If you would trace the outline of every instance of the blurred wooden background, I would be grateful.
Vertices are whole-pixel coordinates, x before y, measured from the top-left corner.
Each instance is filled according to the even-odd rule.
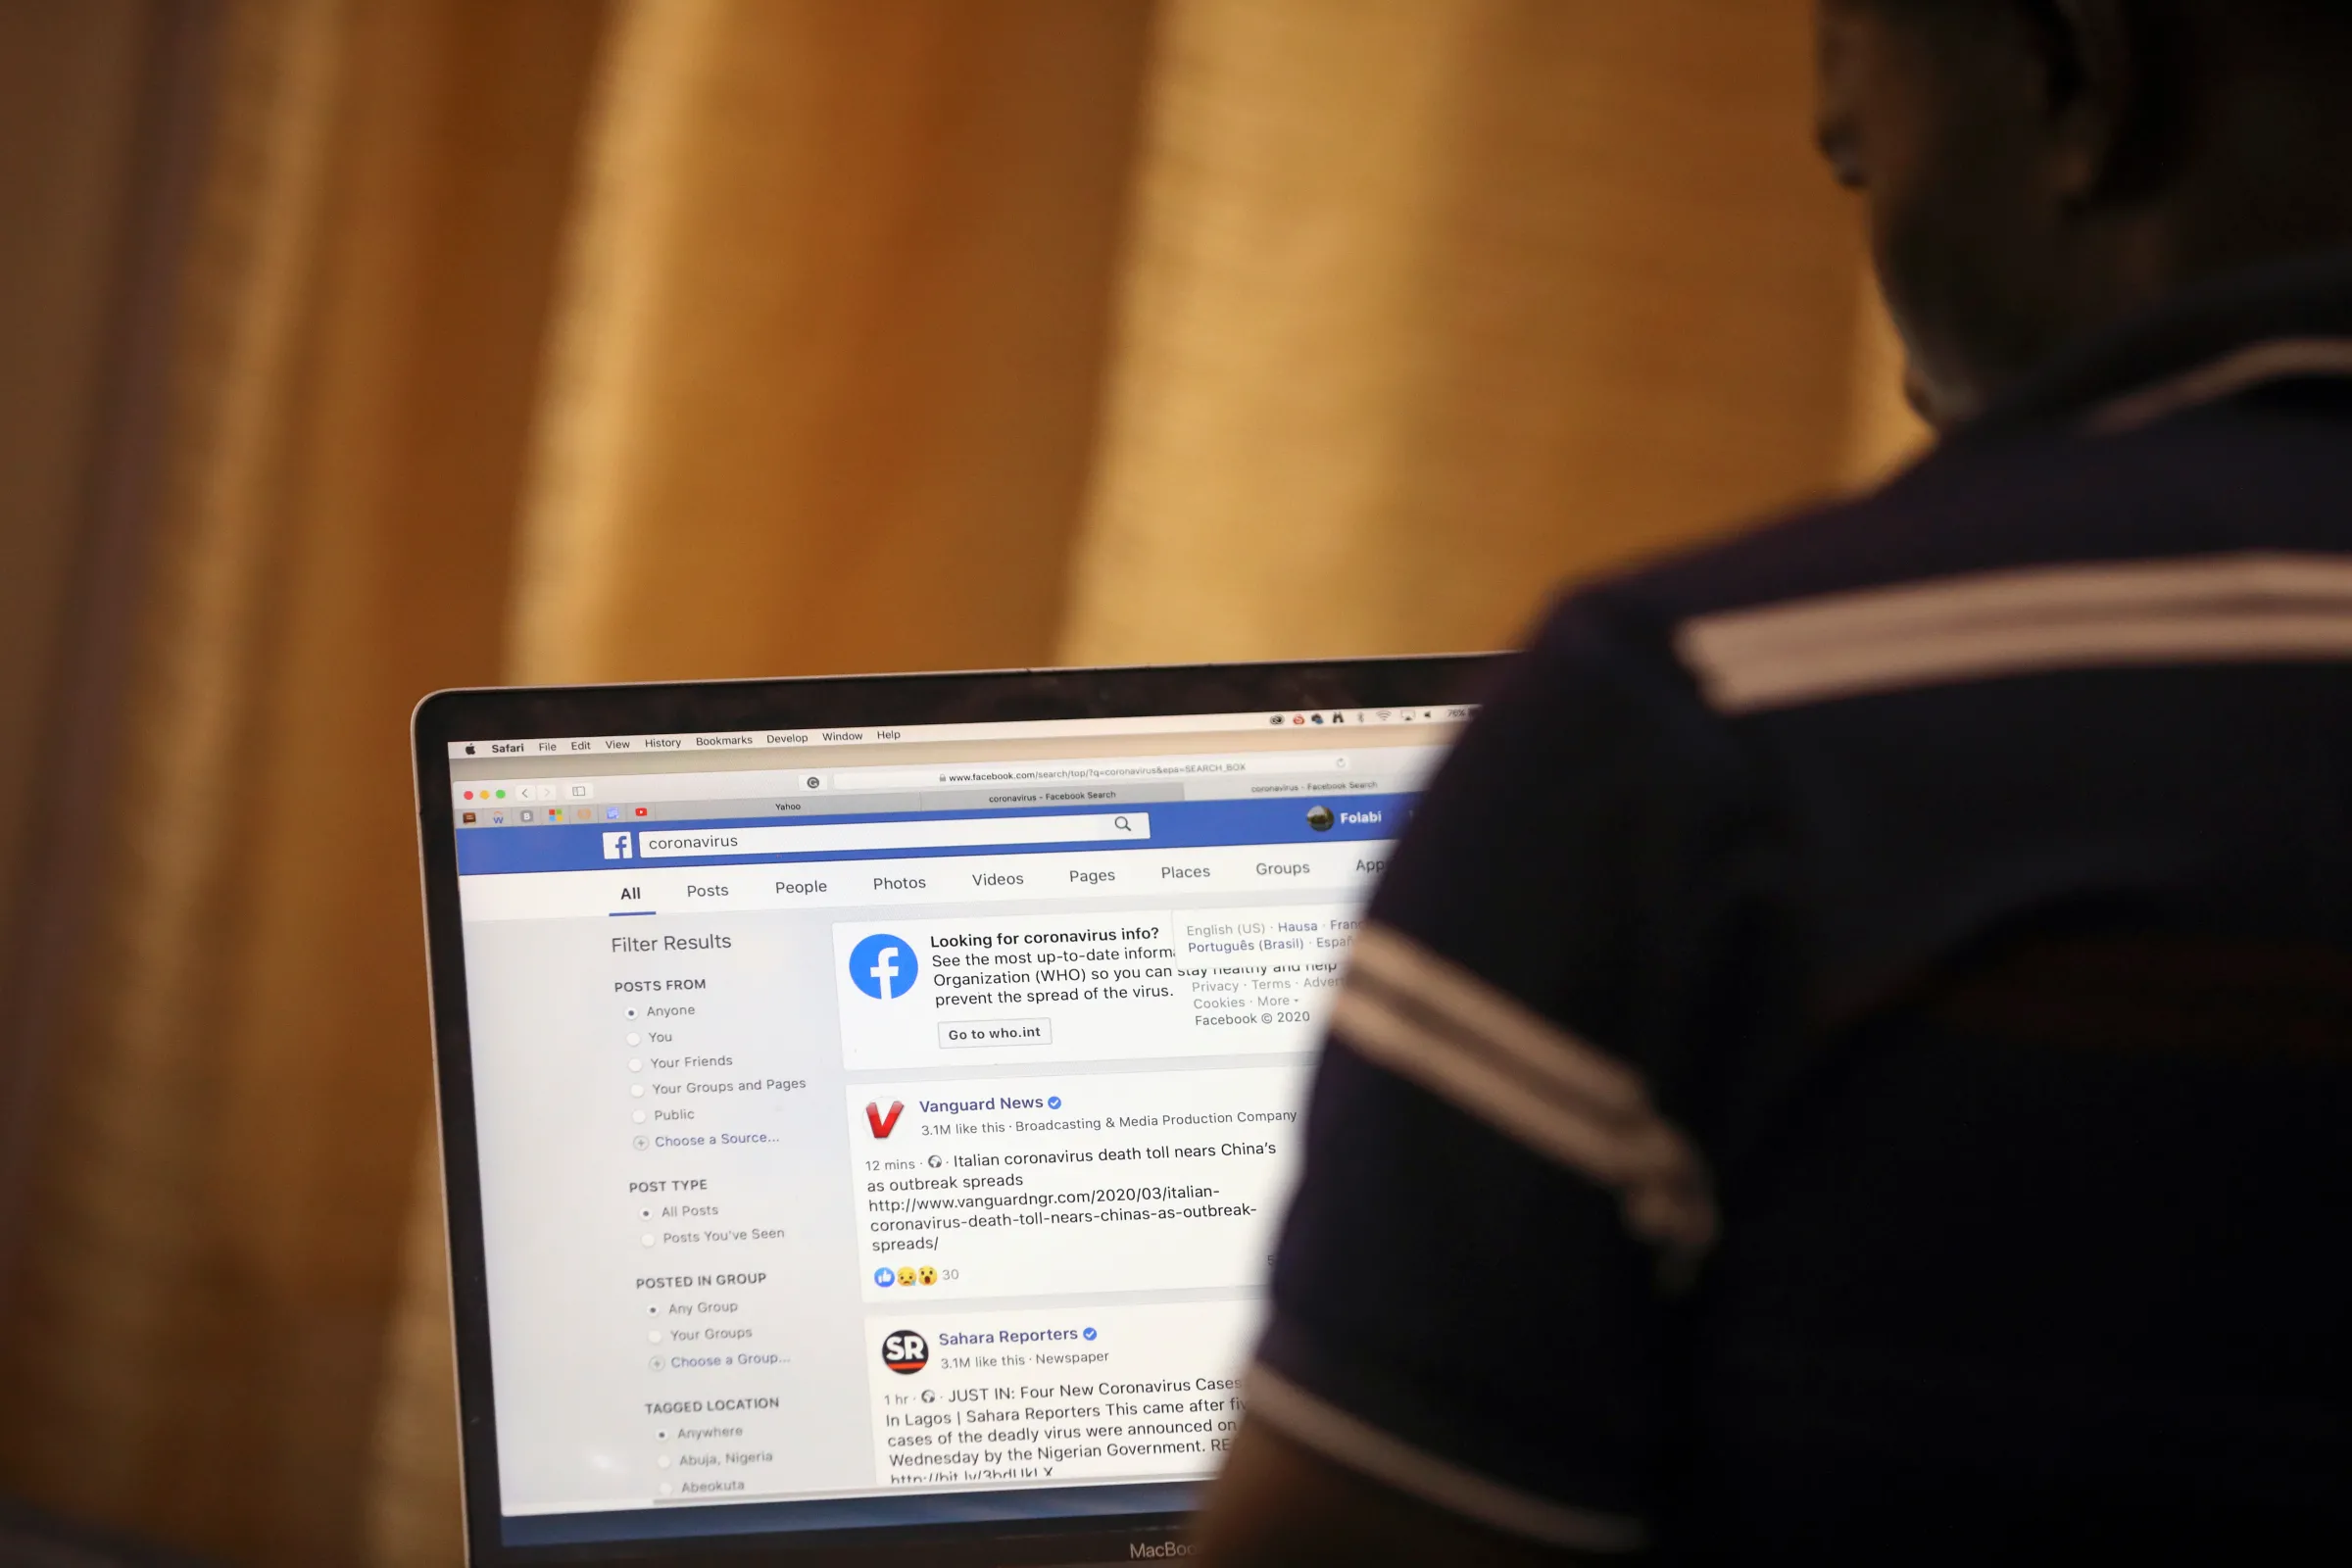
[[[1916,443],[1846,206],[1811,157],[1805,0],[116,0],[0,3],[0,895],[8,932],[0,1065],[0,1493],[248,1563],[456,1562],[454,1450],[405,723],[416,698],[442,684],[1411,651],[1507,643],[1555,585],[1871,476]]]

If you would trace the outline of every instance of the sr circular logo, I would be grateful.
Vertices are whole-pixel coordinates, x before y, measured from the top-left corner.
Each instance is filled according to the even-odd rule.
[[[886,1335],[882,1340],[881,1352],[885,1365],[895,1373],[909,1375],[919,1372],[927,1365],[929,1349],[926,1338],[916,1331],[900,1330]]]
[[[852,952],[848,964],[851,979],[860,992],[873,1000],[891,1000],[905,996],[915,983],[917,962],[913,949],[900,937],[877,932],[858,942]]]

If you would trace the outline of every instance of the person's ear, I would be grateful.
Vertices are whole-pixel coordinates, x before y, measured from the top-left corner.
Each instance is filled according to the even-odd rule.
[[[2128,193],[2156,172],[2176,135],[2162,79],[2163,39],[2150,8],[2128,0],[2040,0],[2029,7],[2036,16],[2052,157],[2048,169],[2053,194],[2069,207]]]

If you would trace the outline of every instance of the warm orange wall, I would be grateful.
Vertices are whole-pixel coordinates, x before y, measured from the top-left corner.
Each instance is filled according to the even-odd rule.
[[[455,1509],[436,1193],[418,1173],[428,1076],[404,723],[417,695],[448,682],[772,673],[1081,659],[1242,657],[1494,644],[1557,580],[1695,536],[1862,470],[1904,440],[1847,217],[1809,158],[1802,0],[224,0],[212,108],[168,385],[164,482],[115,794],[101,805],[100,920],[81,966],[37,979],[74,1024],[52,1047],[27,1285],[0,1319],[0,1488],[249,1562],[448,1562]],[[137,118],[138,74],[95,72],[116,95],[81,123],[46,251],[0,241],[0,269],[100,251],[108,126]],[[63,288],[53,323],[0,302],[0,328],[87,372],[104,288]],[[49,463],[46,547],[62,561],[76,514]],[[0,84],[32,58],[14,11],[0,30]],[[21,368],[0,362],[0,409],[26,406]],[[7,474],[48,450],[0,442]]]
[[[696,0],[631,9],[617,33],[586,196],[526,534],[514,667],[521,678],[579,680],[884,669],[1042,662],[1060,617],[1065,555],[1090,454],[1151,7],[1098,0],[906,0],[881,7],[855,0]]]
[[[74,585],[81,522],[91,496],[110,387],[107,369],[115,329],[109,314],[130,200],[148,18],[134,0],[90,0],[85,4],[0,5],[0,535],[6,569],[0,569],[0,930],[10,929],[6,895],[30,850],[41,770],[36,760],[55,723],[58,650]]]
[[[1804,0],[1644,0],[1640,4],[1525,0],[1366,5],[1353,0],[1199,0],[1166,13],[1121,320],[1122,343],[1064,653],[1080,661],[1365,653],[1497,645],[1515,634],[1554,583],[1726,526],[1834,483],[1849,420],[1862,259],[1856,230],[1811,148],[1808,10]]]
[[[435,684],[493,677],[504,636],[509,553],[548,289],[601,13],[569,0],[286,1],[222,9],[215,130],[180,294],[157,547],[103,839],[104,904],[52,1061],[28,1268],[0,1338],[0,1489],[242,1561],[331,1563],[356,1560],[387,1310],[395,1290],[416,1130],[429,1102],[405,718],[417,694]]]

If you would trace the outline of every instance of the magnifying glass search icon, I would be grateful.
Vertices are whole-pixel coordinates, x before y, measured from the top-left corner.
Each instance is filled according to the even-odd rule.
[[[1120,832],[1133,832],[1132,826],[1128,817],[1124,815],[1118,815],[1113,818],[1113,827]]]

